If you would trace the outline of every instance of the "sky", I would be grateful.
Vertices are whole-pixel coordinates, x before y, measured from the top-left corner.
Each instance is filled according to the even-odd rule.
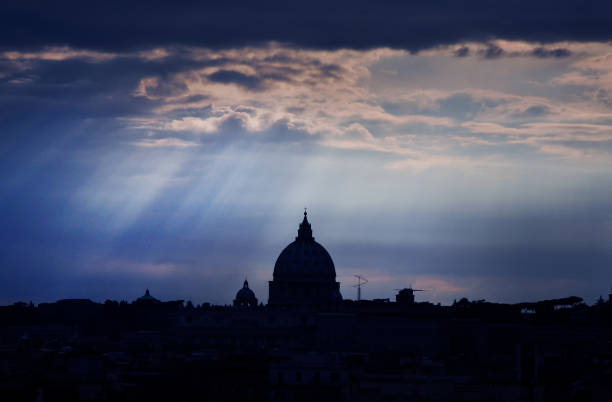
[[[332,255],[344,298],[356,298],[356,274],[370,280],[361,291],[364,298],[394,298],[396,289],[411,286],[425,290],[416,299],[446,304],[462,297],[512,303],[577,295],[590,304],[611,292],[612,278],[612,29],[612,4],[602,1],[409,2],[404,1],[246,2],[82,2],[42,3],[28,1],[3,4],[0,22],[0,304],[31,300],[37,303],[66,298],[133,300],[149,289],[159,299],[230,304],[246,276],[258,299],[265,303],[276,257],[294,238],[305,206],[316,238]]]

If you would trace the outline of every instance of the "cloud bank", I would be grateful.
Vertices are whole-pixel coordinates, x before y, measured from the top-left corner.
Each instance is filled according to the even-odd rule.
[[[35,47],[51,45],[114,51],[181,44],[202,47],[238,47],[274,41],[286,42],[301,47],[325,49],[393,47],[413,51],[461,42],[503,39],[537,42],[576,41],[606,41],[611,39],[608,23],[612,16],[612,6],[606,1],[579,3],[572,1],[528,1],[524,0],[496,2],[482,0],[466,2],[428,1],[382,1],[374,3],[362,0],[353,1],[313,1],[289,4],[279,1],[256,3],[249,1],[235,1],[219,3],[189,1],[169,4],[161,1],[133,1],[128,4],[103,1],[88,2],[66,1],[56,4],[21,2],[6,5],[0,18],[0,47]],[[545,56],[563,55],[564,51],[537,52]],[[499,53],[491,47],[490,56]]]

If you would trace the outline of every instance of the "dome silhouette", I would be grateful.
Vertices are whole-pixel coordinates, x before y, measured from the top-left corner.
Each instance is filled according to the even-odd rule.
[[[257,299],[253,291],[249,288],[247,279],[245,279],[244,283],[242,288],[237,292],[236,297],[233,303],[235,307],[253,307],[257,306]]]
[[[275,263],[273,274],[274,278],[281,277],[301,277],[305,279],[310,277],[320,279],[328,278],[330,281],[334,281],[336,275],[334,263],[330,255],[324,247],[316,241],[312,235],[311,225],[308,221],[305,212],[304,219],[300,225],[297,236],[294,242],[290,243],[280,254]]]
[[[143,303],[155,303],[159,302],[159,300],[150,295],[149,289],[147,288],[144,295],[140,297],[136,300],[136,302]]]
[[[276,306],[313,306],[317,308],[329,308],[341,301],[342,297],[339,291],[339,284],[336,280],[336,273],[334,263],[330,255],[322,245],[316,242],[312,234],[311,224],[307,220],[307,212],[304,212],[304,217],[298,229],[298,235],[295,240],[283,249],[276,261],[273,273],[273,279],[269,284],[269,305]]]

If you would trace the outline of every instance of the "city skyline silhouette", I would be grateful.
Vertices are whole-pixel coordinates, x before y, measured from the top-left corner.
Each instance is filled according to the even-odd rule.
[[[265,2],[244,1],[67,1],[58,2],[9,2],[0,6],[0,399],[12,401],[464,401],[612,401],[612,28],[612,3],[604,1],[532,0],[451,2],[446,0]]]
[[[395,298],[362,299],[361,287],[369,282],[359,275],[357,301],[341,296],[332,257],[315,238],[305,210],[295,238],[281,251],[275,263],[267,303],[259,302],[246,277],[231,305],[197,304],[182,300],[159,300],[148,288],[137,300],[97,303],[87,298],[67,298],[51,303],[18,303],[0,307],[0,352],[5,362],[0,373],[0,390],[13,401],[124,400],[168,401],[173,400],[205,401],[209,400],[298,401],[309,400],[348,401],[355,400],[384,401],[390,398],[403,400],[472,401],[506,400],[515,401],[606,401],[612,394],[609,381],[609,341],[612,330],[612,293],[589,306],[576,296],[511,304],[461,298],[448,306],[415,299],[415,292],[427,291],[410,287],[396,289]]]

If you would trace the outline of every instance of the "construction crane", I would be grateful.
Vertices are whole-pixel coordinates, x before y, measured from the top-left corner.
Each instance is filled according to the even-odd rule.
[[[357,300],[360,301],[361,299],[361,286],[366,284],[368,281],[365,277],[358,275],[354,275],[358,280],[358,284],[352,286],[357,288]]]

